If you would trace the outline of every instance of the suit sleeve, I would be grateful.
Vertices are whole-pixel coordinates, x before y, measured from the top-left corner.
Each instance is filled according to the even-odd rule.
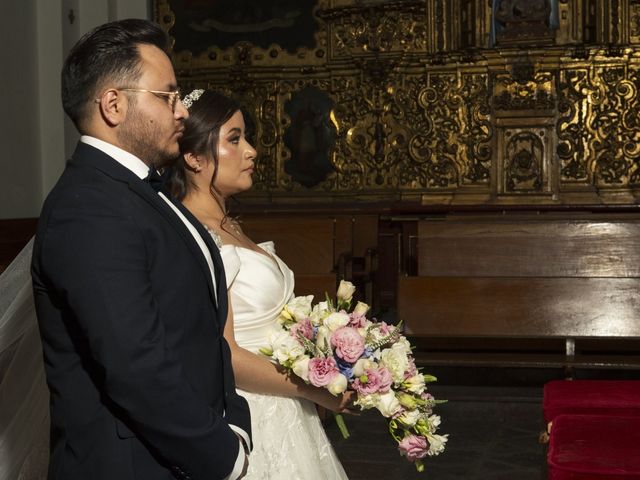
[[[149,271],[148,246],[138,224],[125,212],[126,205],[105,201],[105,193],[88,190],[59,198],[42,234],[42,269],[72,312],[87,343],[90,354],[102,372],[102,387],[110,399],[122,410],[135,427],[135,431],[180,474],[188,475],[195,479],[225,478],[231,473],[239,453],[238,438],[225,419],[218,415],[192,387],[175,352],[167,347],[164,324],[160,319]]]

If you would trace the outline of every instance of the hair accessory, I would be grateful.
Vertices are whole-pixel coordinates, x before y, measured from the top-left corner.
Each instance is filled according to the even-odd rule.
[[[192,91],[182,99],[182,102],[184,106],[187,110],[197,101],[204,92],[204,90],[202,89],[195,89]]]

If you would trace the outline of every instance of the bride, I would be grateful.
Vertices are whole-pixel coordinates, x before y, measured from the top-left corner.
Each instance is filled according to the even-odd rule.
[[[254,448],[250,457],[247,479],[342,479],[346,475],[323,429],[315,408],[314,402],[336,412],[348,412],[351,394],[335,397],[326,390],[311,386],[288,376],[259,352],[284,305],[293,296],[294,274],[276,254],[272,242],[256,244],[244,234],[239,225],[226,214],[225,202],[231,195],[250,189],[256,152],[246,139],[244,119],[239,107],[233,100],[211,91],[195,90],[183,99],[190,115],[185,124],[186,129],[180,143],[182,157],[174,167],[170,183],[171,192],[203,223],[220,249],[225,269],[230,299],[229,317],[225,327],[225,336],[232,350],[232,362],[239,393],[246,398],[250,405]]]

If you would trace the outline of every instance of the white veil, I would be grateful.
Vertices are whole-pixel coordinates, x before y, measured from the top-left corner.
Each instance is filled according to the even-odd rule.
[[[45,379],[41,345],[31,286],[30,263],[33,244],[33,238],[0,276],[0,480],[45,480],[48,461],[49,423],[49,393]]]

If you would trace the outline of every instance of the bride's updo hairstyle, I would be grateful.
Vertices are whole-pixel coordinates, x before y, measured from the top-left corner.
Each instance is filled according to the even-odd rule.
[[[219,199],[219,193],[214,186],[218,168],[218,159],[217,152],[220,129],[236,112],[240,110],[240,106],[235,100],[216,92],[208,90],[195,90],[184,97],[183,102],[190,115],[185,122],[185,130],[182,137],[179,141],[181,155],[175,163],[173,167],[169,185],[171,192],[178,200],[182,201],[190,190],[197,187],[191,182],[187,172],[188,166],[184,160],[183,155],[187,153],[204,156],[214,163],[214,172],[210,185],[210,191],[215,198]]]

